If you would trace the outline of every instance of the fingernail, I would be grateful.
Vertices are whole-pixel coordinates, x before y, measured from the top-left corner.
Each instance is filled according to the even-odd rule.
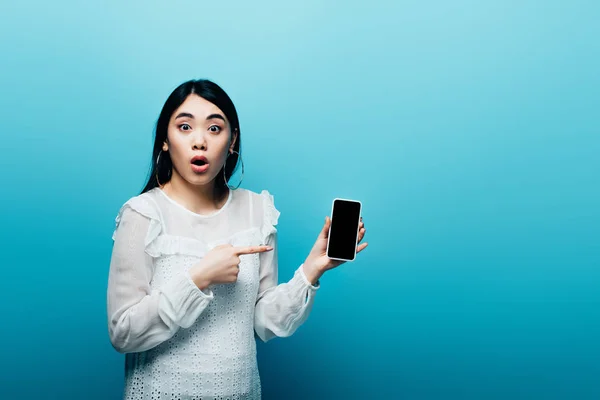
[[[273,247],[269,246],[267,246],[267,250],[270,250],[268,251],[273,250]]]

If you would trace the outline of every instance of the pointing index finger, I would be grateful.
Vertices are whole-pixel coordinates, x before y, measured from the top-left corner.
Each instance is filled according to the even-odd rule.
[[[236,255],[238,255],[260,253],[272,250],[273,248],[269,246],[248,246],[244,247],[236,247],[234,251]]]

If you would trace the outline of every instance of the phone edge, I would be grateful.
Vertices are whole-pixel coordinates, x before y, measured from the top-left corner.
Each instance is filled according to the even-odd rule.
[[[360,219],[362,215],[362,203],[360,200],[356,200],[344,198],[337,197],[332,200],[330,219],[332,222],[332,217],[335,201],[338,200],[354,202],[359,204],[359,217],[357,227],[357,231],[355,240],[356,244],[354,248],[354,253],[352,259],[345,259],[335,258],[329,257],[328,253],[329,249],[329,240],[331,229],[331,223],[328,232],[328,237],[326,249],[326,255],[329,259],[348,262],[352,262],[356,259],[358,243],[359,229],[360,223]]]

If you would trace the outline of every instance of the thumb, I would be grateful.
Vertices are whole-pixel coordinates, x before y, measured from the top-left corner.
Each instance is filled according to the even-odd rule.
[[[327,239],[328,237],[330,224],[331,222],[330,218],[327,216],[326,216],[324,225],[320,233],[320,237]]]

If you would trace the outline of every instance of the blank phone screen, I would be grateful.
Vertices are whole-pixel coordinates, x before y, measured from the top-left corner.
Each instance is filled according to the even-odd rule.
[[[330,230],[329,234],[328,257],[349,260],[354,259],[357,243],[357,237],[361,208],[361,203],[354,201],[343,200],[335,199],[333,205]]]

